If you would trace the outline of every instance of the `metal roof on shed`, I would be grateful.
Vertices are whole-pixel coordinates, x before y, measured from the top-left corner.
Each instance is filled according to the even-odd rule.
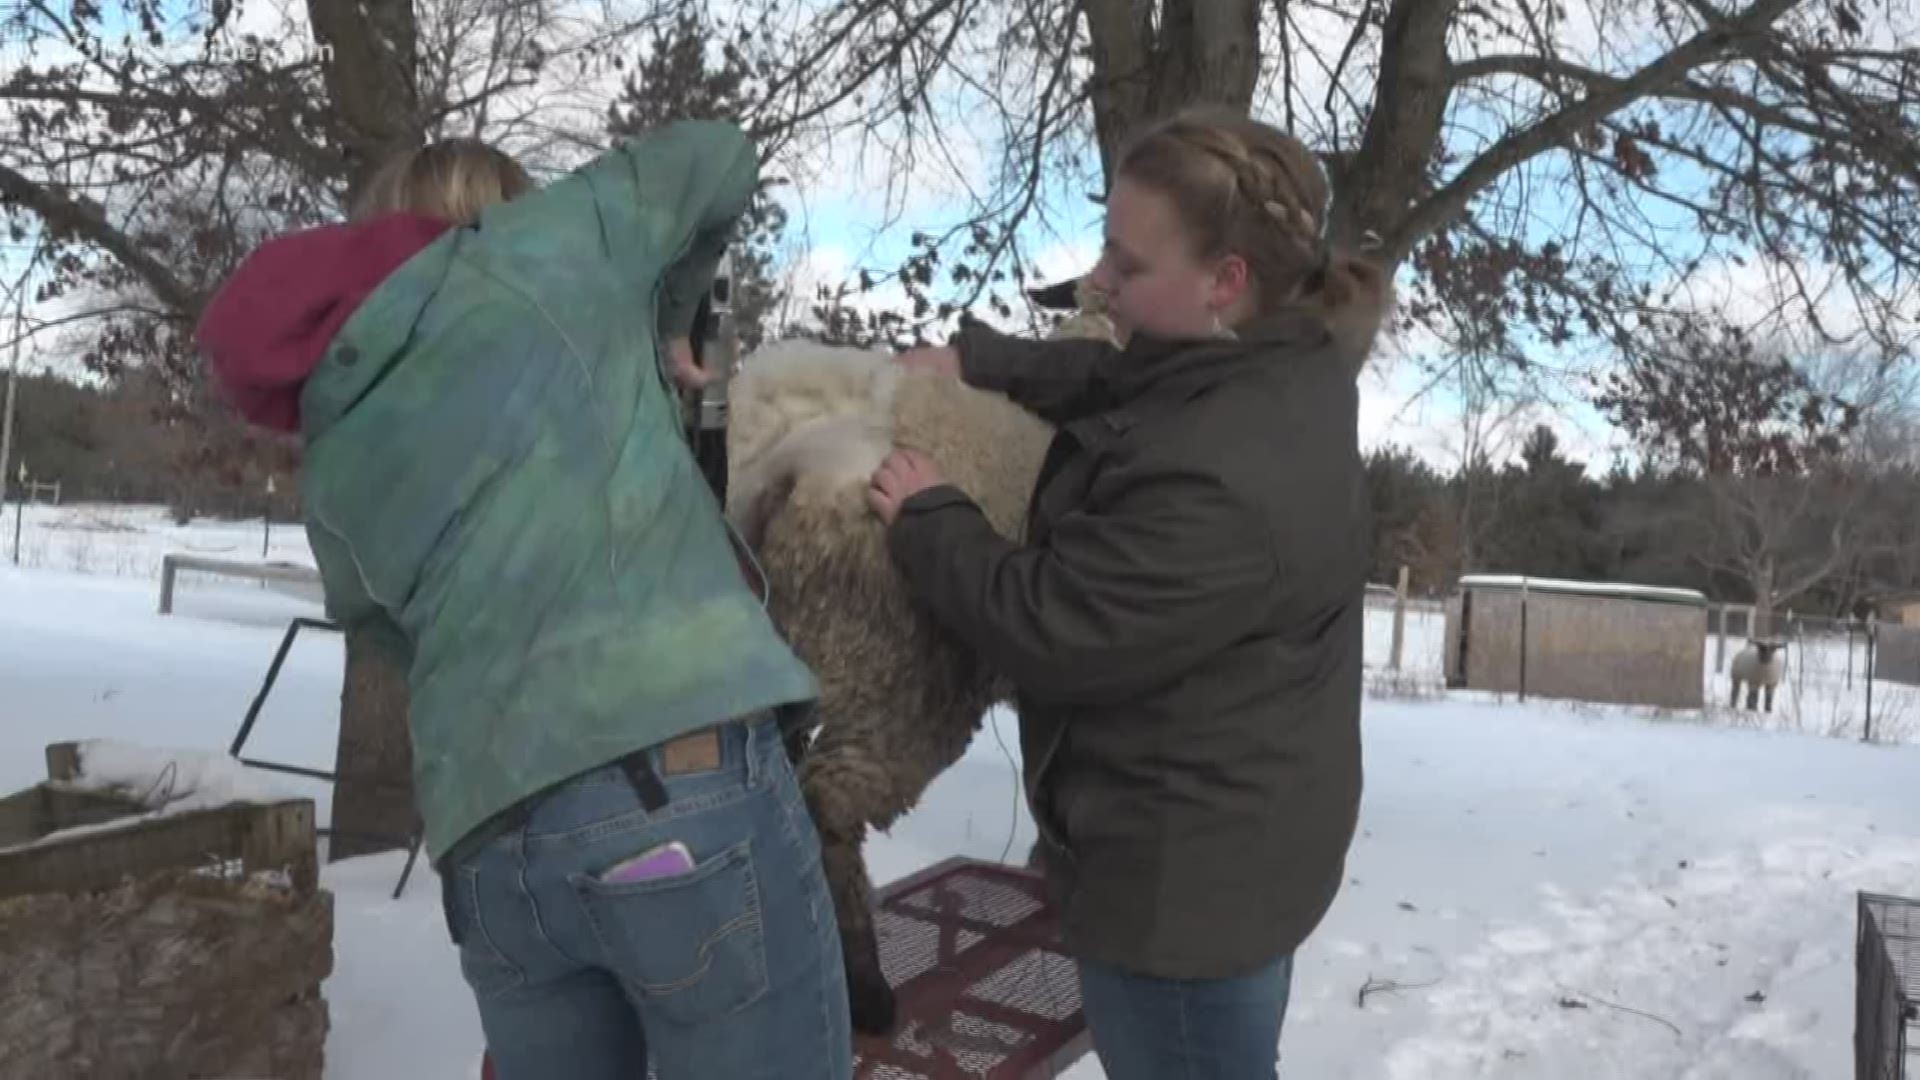
[[[1693,590],[1620,583],[1594,582],[1510,575],[1479,574],[1462,576],[1459,583],[1462,589],[1519,591],[1523,586],[1530,592],[1553,593],[1697,606],[1705,606],[1708,601],[1703,593]]]

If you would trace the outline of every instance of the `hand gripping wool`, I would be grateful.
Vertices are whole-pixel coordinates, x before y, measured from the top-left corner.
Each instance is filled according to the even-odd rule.
[[[817,732],[796,760],[799,782],[823,842],[825,864],[842,938],[855,1029],[882,1034],[894,1025],[894,998],[881,969],[862,848],[868,827],[885,830],[914,805],[934,778],[962,755],[990,706],[1009,697],[1010,688],[912,602],[886,548],[884,527],[865,501],[871,475],[896,444],[921,450],[978,503],[998,533],[1016,540],[1052,428],[999,395],[974,389],[948,377],[903,369],[886,353],[791,341],[767,345],[745,364],[730,393],[728,515],[760,561],[768,583],[768,612],[820,683]]]

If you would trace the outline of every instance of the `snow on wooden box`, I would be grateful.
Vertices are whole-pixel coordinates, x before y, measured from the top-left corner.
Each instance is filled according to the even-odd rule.
[[[273,798],[215,755],[132,753],[124,743],[58,743],[47,748],[49,781],[0,800],[0,1076],[174,1077],[270,1076],[287,1080],[320,1080],[329,1012],[319,990],[332,969],[333,910],[331,894],[318,888],[312,800]]]
[[[1707,602],[1703,595],[1691,590],[1501,575],[1468,575],[1446,605],[1445,668],[1448,684],[1459,688],[1604,703],[1695,710],[1703,705]]]

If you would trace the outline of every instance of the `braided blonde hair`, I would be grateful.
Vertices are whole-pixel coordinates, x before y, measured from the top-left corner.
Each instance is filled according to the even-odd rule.
[[[1371,350],[1389,301],[1389,280],[1382,268],[1350,251],[1336,250],[1324,237],[1330,188],[1319,162],[1299,140],[1267,124],[1224,107],[1205,106],[1184,110],[1144,131],[1122,155],[1116,174],[1160,191],[1171,200],[1201,259],[1236,254],[1248,263],[1254,291],[1256,318],[1296,309],[1318,316],[1357,365]]]

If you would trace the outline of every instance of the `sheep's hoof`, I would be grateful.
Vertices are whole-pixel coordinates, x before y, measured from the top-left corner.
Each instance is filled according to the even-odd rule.
[[[892,1032],[896,1024],[897,1010],[895,995],[890,987],[883,983],[878,986],[857,985],[850,987],[850,1013],[852,1028],[859,1034],[871,1036],[884,1036]]]

